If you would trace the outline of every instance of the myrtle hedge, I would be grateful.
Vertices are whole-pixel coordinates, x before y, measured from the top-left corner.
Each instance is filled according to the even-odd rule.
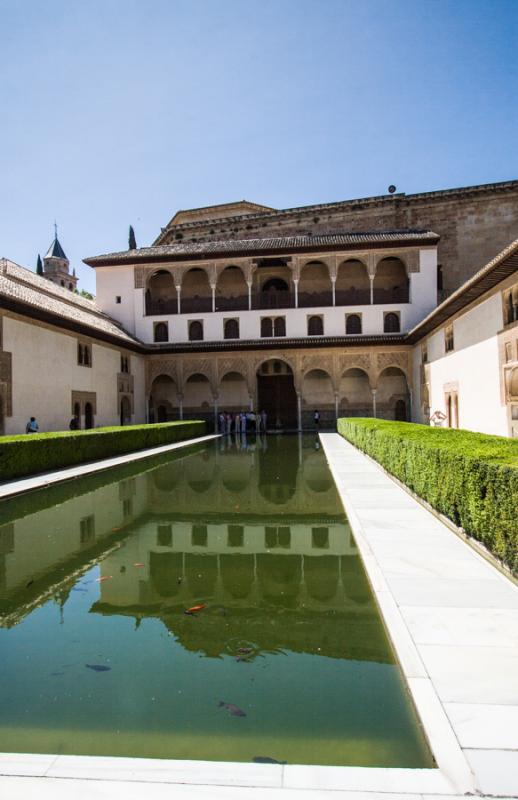
[[[0,437],[0,481],[4,481],[131,452],[186,440],[204,435],[206,426],[205,421],[190,421],[192,420],[157,424],[107,427],[87,430],[33,434]]]
[[[480,542],[516,574],[518,570],[518,441],[464,430],[433,428],[423,425],[366,418],[346,418],[338,420],[338,431],[342,436],[381,464],[385,469],[454,523]]]

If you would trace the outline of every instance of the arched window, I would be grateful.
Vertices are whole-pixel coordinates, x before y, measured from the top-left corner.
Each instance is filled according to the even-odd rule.
[[[351,314],[346,316],[346,334],[362,334],[362,323],[361,316],[356,314]]]
[[[77,356],[78,364],[82,366],[84,362],[83,347],[80,343],[78,343],[77,352]]]
[[[385,315],[384,320],[384,332],[389,333],[393,333],[400,332],[400,322],[399,317],[396,313],[392,313],[392,312]]]
[[[314,336],[323,335],[324,331],[323,326],[323,321],[322,317],[318,316],[312,316],[308,318],[307,325],[308,336]]]
[[[90,349],[88,345],[84,345],[84,360],[83,362],[85,366],[90,366],[91,364]]]
[[[284,317],[276,317],[274,320],[274,337],[282,337],[286,335],[286,323]]]
[[[196,320],[189,323],[189,341],[199,341],[203,340],[203,324],[200,320]]]
[[[239,320],[235,319],[230,319],[224,321],[224,339],[239,339]]]
[[[168,336],[168,327],[167,323],[161,322],[155,324],[154,329],[154,342],[167,342],[169,337]]]
[[[273,336],[273,320],[270,318],[261,318],[261,338],[268,338]]]

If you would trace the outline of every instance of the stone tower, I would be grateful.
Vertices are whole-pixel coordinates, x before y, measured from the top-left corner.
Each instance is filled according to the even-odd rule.
[[[70,263],[57,237],[57,231],[56,229],[55,237],[46,254],[43,260],[43,271],[44,277],[58,285],[71,291],[75,290],[78,279],[75,274],[75,270],[70,274]]]

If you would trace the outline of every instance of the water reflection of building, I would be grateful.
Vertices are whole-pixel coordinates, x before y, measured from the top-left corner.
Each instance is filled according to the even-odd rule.
[[[24,513],[0,527],[0,609],[4,626],[13,625],[50,597],[64,599],[79,575],[101,557],[101,574],[113,578],[100,584],[92,612],[133,617],[139,622],[146,617],[158,618],[186,647],[215,657],[227,651],[228,623],[234,637],[253,641],[259,651],[283,648],[354,658],[387,659],[386,643],[358,555],[322,453],[314,450],[314,440],[272,437],[244,442],[228,439],[145,472],[73,497],[69,496],[36,511],[26,502]],[[199,601],[207,604],[207,610],[194,622],[182,612]]]

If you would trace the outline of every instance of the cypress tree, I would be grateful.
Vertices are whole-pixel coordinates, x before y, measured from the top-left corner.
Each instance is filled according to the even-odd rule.
[[[135,235],[133,227],[130,224],[129,231],[129,240],[128,244],[130,250],[137,249],[137,247]]]
[[[38,254],[37,260],[36,273],[41,276],[43,276],[43,269],[42,262],[40,254]]]

